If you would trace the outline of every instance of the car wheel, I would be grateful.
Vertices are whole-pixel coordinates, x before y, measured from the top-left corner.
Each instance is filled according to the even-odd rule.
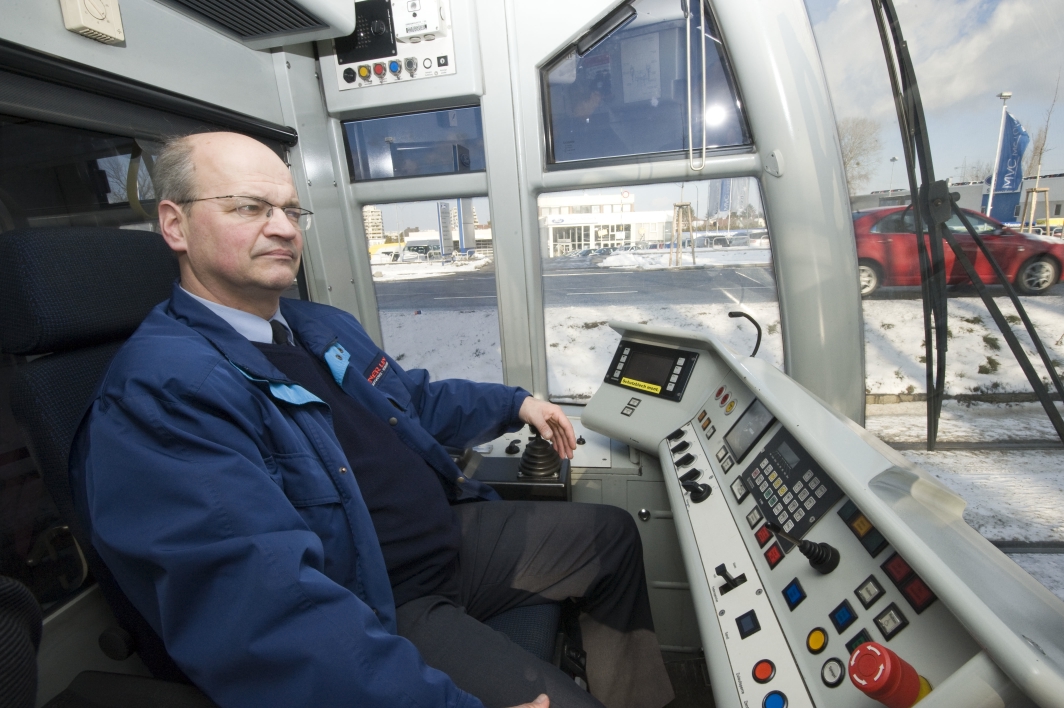
[[[1030,259],[1022,265],[1017,274],[1015,283],[1018,290],[1022,293],[1029,295],[1038,295],[1046,293],[1057,281],[1059,277],[1059,267],[1055,261],[1050,258]]]
[[[873,261],[861,260],[858,269],[859,275],[860,295],[865,298],[875,292],[881,284],[882,279],[879,267]]]

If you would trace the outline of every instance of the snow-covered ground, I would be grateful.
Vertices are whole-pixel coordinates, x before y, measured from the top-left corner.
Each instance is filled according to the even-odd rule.
[[[689,248],[682,252],[682,266],[758,265],[771,267],[771,250],[767,247],[748,247],[744,248],[697,248],[693,256]],[[646,270],[657,270],[669,267],[670,252],[666,250],[643,250],[615,253],[605,258],[598,266],[604,268],[616,268]]]
[[[444,277],[460,273],[474,271],[487,266],[493,262],[491,258],[481,257],[476,257],[466,260],[457,260],[453,262],[434,261],[424,262],[372,264],[371,269],[374,282],[409,280]]]
[[[382,311],[380,315],[386,351],[405,368],[425,368],[431,372],[433,380],[452,378],[464,378],[478,381],[503,383],[498,313],[495,307],[465,310],[424,310],[422,315],[404,311]]]
[[[1040,403],[1016,403],[994,404],[974,402],[970,403],[948,400],[943,402],[938,435],[938,440],[971,442],[982,441],[1054,440],[1057,435]],[[866,428],[888,442],[917,442],[926,440],[926,404],[922,402],[866,406]],[[1057,407],[1064,413],[1064,404],[1057,402]]]
[[[981,300],[967,297],[948,299],[948,343],[945,388],[947,394],[994,393],[1030,391],[1030,386],[1007,345]],[[865,300],[863,304],[865,327],[866,391],[870,393],[909,393],[926,391],[922,305],[920,300]],[[1064,365],[1064,296],[1021,297],[1020,299],[1059,372]],[[1046,373],[1020,319],[1007,298],[1002,297],[995,300],[1040,375],[1047,381]]]

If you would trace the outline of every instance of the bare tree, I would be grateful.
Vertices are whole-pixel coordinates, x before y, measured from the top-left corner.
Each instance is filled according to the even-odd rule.
[[[992,167],[990,162],[986,160],[976,160],[969,163],[966,157],[958,169],[959,173],[957,181],[962,183],[969,182],[976,182],[985,180],[992,173]]]
[[[101,161],[111,189],[109,197],[109,203],[121,203],[128,202],[127,185],[129,160],[109,159]],[[142,160],[138,164],[137,182],[138,186],[138,199],[143,200],[155,199],[153,183]]]
[[[1032,176],[1042,163],[1045,152],[1047,152],[1046,143],[1052,114],[1054,110],[1059,91],[1059,75],[1057,85],[1049,108],[1046,113],[1044,125],[1040,126],[1031,143],[1029,151],[1024,161],[1023,172],[1024,176]]]
[[[874,161],[881,149],[881,143],[879,138],[880,126],[878,121],[864,117],[850,117],[839,120],[837,124],[842,152],[843,163],[851,196],[863,189],[870,179],[874,170]]]

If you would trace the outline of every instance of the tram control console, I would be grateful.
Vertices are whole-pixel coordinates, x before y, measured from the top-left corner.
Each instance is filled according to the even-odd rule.
[[[1064,706],[1064,604],[963,522],[964,500],[766,362],[738,355],[710,335],[621,322],[610,324],[622,337],[604,381],[581,415],[584,426],[660,457],[691,589],[716,703],[719,708],[892,707]]]

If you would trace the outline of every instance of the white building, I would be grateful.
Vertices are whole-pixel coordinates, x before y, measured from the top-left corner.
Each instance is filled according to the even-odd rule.
[[[671,238],[673,216],[671,211],[635,211],[635,196],[626,190],[613,194],[563,195],[542,195],[538,201],[540,229],[544,251],[550,258],[574,251],[631,245],[647,245],[664,242]]]
[[[379,245],[385,243],[382,213],[380,209],[375,206],[369,205],[362,207],[364,228],[367,240],[369,246]]]

